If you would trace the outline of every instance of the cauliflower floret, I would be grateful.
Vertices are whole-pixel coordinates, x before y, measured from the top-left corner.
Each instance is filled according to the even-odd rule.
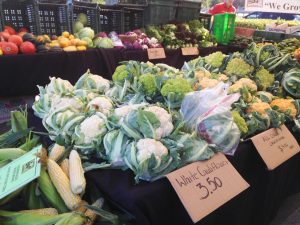
[[[123,118],[127,116],[131,111],[137,109],[142,106],[146,104],[143,103],[141,104],[134,104],[124,105],[120,107],[115,109],[114,114],[118,117]]]
[[[159,141],[152,139],[147,138],[145,139],[140,139],[137,143],[137,160],[140,162],[142,162],[150,158],[152,154],[153,154],[156,159],[156,160],[160,161],[162,157],[163,156],[167,156],[168,154],[168,149]]]
[[[257,112],[264,116],[267,116],[267,114],[266,110],[271,109],[270,105],[269,104],[264,102],[259,102],[261,103],[252,103],[247,110],[247,113],[250,113]]]
[[[162,138],[167,136],[170,135],[174,128],[173,124],[172,123],[172,116],[164,109],[160,107],[156,106],[151,106],[144,109],[144,111],[145,111],[154,113],[159,120],[160,122],[160,126],[157,130],[156,128],[156,139],[159,140]]]
[[[240,131],[244,134],[246,134],[248,131],[248,127],[246,122],[242,116],[241,118],[241,114],[240,116],[239,112],[235,111],[232,111],[231,114],[233,118],[234,121],[238,127]]]
[[[294,101],[293,99],[276,99],[272,101],[270,105],[271,105],[272,108],[276,108],[274,109],[277,110],[283,113],[288,113],[291,117],[295,118],[297,115],[297,110],[295,106]]]
[[[256,92],[257,90],[257,84],[256,86],[255,82],[248,78],[242,78],[240,79],[232,85],[230,86],[228,91],[230,92],[228,93],[235,93],[241,91],[239,90],[243,88],[243,87],[247,88],[250,92]]]
[[[206,77],[206,78],[210,78],[211,77],[211,73],[208,71],[204,69],[199,70],[195,71],[195,79],[196,77],[199,81],[200,80]]]
[[[113,105],[111,101],[106,97],[102,97],[97,97],[93,99],[93,100],[89,102],[87,107],[88,107],[89,110],[93,110],[101,112],[106,115],[108,115],[110,111],[113,107]]]
[[[83,139],[84,144],[90,144],[93,140],[95,138],[100,135],[104,134],[106,131],[105,120],[96,115],[94,115],[92,116],[87,118],[81,123],[79,128],[81,133],[84,137],[84,141]]]
[[[219,74],[217,79],[220,81],[226,81],[224,82],[228,81],[228,77],[227,76],[223,74]]]
[[[57,95],[54,95],[52,99],[51,107],[50,111],[52,111],[56,110],[60,108],[66,107],[70,107],[78,111],[81,111],[83,107],[83,104],[81,100],[75,97],[71,98],[63,97],[61,97]]]
[[[104,92],[107,92],[108,91],[110,87],[110,83],[109,80],[106,79],[98,75],[90,75],[89,79],[93,80],[95,83],[96,85],[97,86],[92,88],[100,89]]]

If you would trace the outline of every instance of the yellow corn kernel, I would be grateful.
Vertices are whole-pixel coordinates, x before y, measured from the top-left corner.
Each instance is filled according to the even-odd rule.
[[[55,143],[49,154],[49,159],[50,159],[54,161],[56,161],[60,159],[64,153],[65,151],[65,147],[63,146],[61,146]]]
[[[44,208],[42,209],[26,210],[18,211],[21,213],[32,213],[40,215],[58,215],[58,211],[54,208]]]
[[[61,162],[60,166],[63,171],[67,176],[69,179],[69,159],[65,158],[67,159],[65,159]]]
[[[81,200],[80,196],[75,194],[72,192],[70,182],[68,178],[57,163],[54,161],[50,159],[48,159],[47,163],[47,167],[49,175],[55,187],[67,206],[70,210],[75,210],[80,204]]]
[[[86,181],[84,175],[84,169],[83,171],[81,160],[79,155],[77,151],[76,150],[72,150],[69,156],[69,174],[71,186],[71,189],[74,194],[79,194],[84,193],[86,186]]]

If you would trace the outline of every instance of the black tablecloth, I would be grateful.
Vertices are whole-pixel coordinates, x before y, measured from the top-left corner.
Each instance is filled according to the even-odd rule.
[[[49,53],[30,55],[4,56],[0,56],[0,75],[1,79],[0,86],[0,97],[20,96],[37,94],[38,90],[35,85],[41,85],[43,86],[49,83],[49,77],[52,76],[61,77],[62,79],[66,79],[73,83],[88,69],[93,73],[100,75],[110,80],[115,69],[121,61],[129,60],[148,61],[147,51],[143,50],[129,50],[107,49],[93,49],[88,51],[78,52],[67,52]],[[167,59],[153,60],[154,63],[161,62],[166,63],[177,68],[181,68],[184,62],[197,56],[185,57],[181,55],[181,50],[166,50]],[[200,49],[200,55],[206,55],[216,51],[221,51],[225,53],[242,50],[239,48],[224,46]]]
[[[247,141],[240,144],[234,156],[227,157],[236,169],[251,186],[239,195],[196,224],[199,225],[216,225],[220,224],[229,225],[265,225],[269,223],[275,215],[283,200],[289,195],[293,193],[300,192],[300,181],[299,177],[300,165],[300,154],[296,155],[272,171],[268,171],[265,164],[260,157],[251,141]],[[151,183],[147,182],[142,182],[136,185],[134,179],[134,174],[130,171],[124,171],[118,170],[107,169],[92,171],[86,174],[88,180],[88,184],[94,183],[102,192],[108,200],[133,215],[136,219],[137,225],[191,225],[193,224],[182,204],[172,187],[166,178]],[[29,124],[36,127],[37,131],[44,131],[40,119],[34,117],[31,108],[29,111]],[[300,133],[294,133],[295,138],[300,142]],[[287,126],[290,130],[292,126]]]

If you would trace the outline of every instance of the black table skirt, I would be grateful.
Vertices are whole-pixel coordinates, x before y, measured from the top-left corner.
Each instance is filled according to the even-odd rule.
[[[78,52],[69,52],[49,53],[29,55],[5,56],[0,56],[0,76],[1,80],[0,85],[0,98],[14,96],[35,95],[38,91],[36,85],[41,85],[43,86],[49,83],[49,76],[61,77],[62,79],[66,79],[73,83],[85,72],[90,69],[92,73],[100,75],[110,80],[115,69],[119,64],[119,62],[129,60],[148,61],[147,51],[143,50],[129,50],[107,49],[93,49],[88,51]],[[167,58],[160,60],[153,60],[155,63],[159,62],[166,63],[177,68],[181,68],[184,62],[196,57],[196,56],[183,57],[180,50],[167,50],[166,53]],[[225,53],[242,50],[239,48],[224,46],[216,47],[200,49],[200,55],[204,56],[216,51],[221,51]]]
[[[229,225],[267,225],[275,216],[283,200],[292,193],[300,192],[300,181],[299,177],[300,165],[300,154],[296,155],[272,171],[268,171],[265,165],[251,141],[247,141],[240,144],[234,156],[227,157],[236,169],[251,186],[246,190],[236,197],[197,223],[197,225],[216,225],[220,224]],[[166,177],[152,183],[146,182],[142,182],[136,185],[134,181],[134,174],[130,171],[125,171],[109,169],[88,172],[86,176],[89,184],[93,183],[105,196],[109,201],[132,214],[136,219],[137,225],[191,225],[193,224],[182,204]],[[34,117],[31,108],[29,111],[29,124],[36,127],[37,131],[44,131],[40,119]],[[296,139],[300,142],[300,133],[293,133]],[[291,131],[291,126],[287,126]]]

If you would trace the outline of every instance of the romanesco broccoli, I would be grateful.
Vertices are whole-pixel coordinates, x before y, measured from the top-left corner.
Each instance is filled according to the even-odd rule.
[[[245,62],[242,58],[234,58],[230,60],[226,67],[225,73],[228,75],[232,76],[235,75],[241,77],[247,76],[248,75],[253,72],[254,68],[254,67]]]
[[[145,93],[147,95],[154,95],[157,91],[156,83],[155,79],[155,75],[151,74],[144,74],[139,77],[139,81],[142,85]]]
[[[190,84],[189,84],[187,80],[181,77],[175,77],[177,78],[167,80],[165,84],[163,86],[161,90],[161,94],[165,97],[167,97],[169,93],[181,94],[185,94],[189,92],[193,91]]]
[[[210,65],[215,68],[217,68],[221,67],[222,64],[225,57],[225,56],[222,52],[218,51],[209,55],[204,58],[205,59],[205,63],[209,64]]]
[[[238,111],[232,111],[231,114],[232,116],[234,121],[238,127],[241,132],[241,133],[246,134],[248,131],[248,127],[246,122],[244,118],[240,115]]]
[[[263,68],[262,68],[258,70],[255,75],[255,80],[259,88],[260,89],[265,91],[266,89],[274,84],[275,79],[273,74],[269,73],[269,71]]]
[[[112,77],[112,78],[114,82],[119,82],[123,83],[126,78],[128,78],[129,74],[127,70],[126,69],[126,65],[121,65],[117,67]]]

